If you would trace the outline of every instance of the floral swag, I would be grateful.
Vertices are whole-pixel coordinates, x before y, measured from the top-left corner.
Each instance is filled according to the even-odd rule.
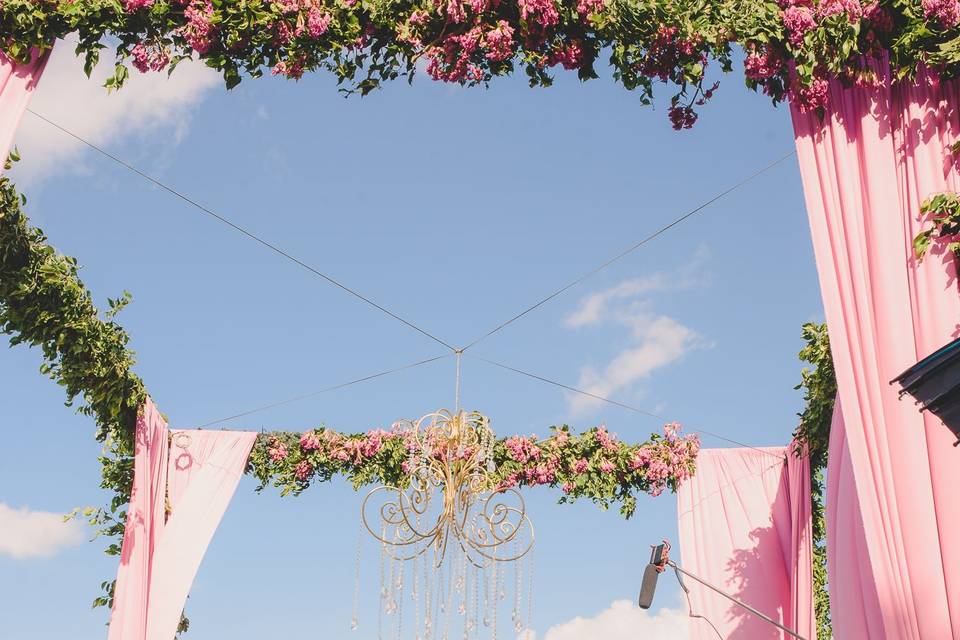
[[[888,53],[896,77],[910,77],[922,64],[938,70],[945,77],[955,77],[960,64],[960,0],[577,0],[204,0],[7,0],[0,5],[0,32],[5,34],[2,50],[21,61],[29,58],[33,48],[48,48],[55,39],[78,34],[77,54],[85,56],[88,75],[109,43],[115,47],[116,69],[106,86],[119,89],[128,75],[127,63],[142,72],[172,70],[183,60],[194,57],[220,72],[229,88],[239,83],[243,74],[257,78],[265,72],[297,79],[310,70],[328,70],[350,91],[364,94],[401,75],[411,80],[417,68],[436,80],[474,86],[523,68],[531,85],[550,86],[554,69],[574,70],[582,81],[598,77],[594,66],[601,54],[608,55],[614,79],[630,90],[639,90],[641,102],[650,104],[655,82],[674,86],[668,114],[675,129],[690,128],[698,117],[693,108],[711,99],[718,85],[706,76],[709,67],[732,71],[734,44],[745,50],[744,72],[747,85],[770,96],[775,103],[788,98],[805,111],[824,107],[828,77],[839,77],[852,83],[871,83],[875,77],[862,65],[864,58]]]
[[[622,442],[602,426],[574,435],[567,426],[553,427],[551,436],[541,439],[534,436],[510,436],[494,443],[494,466],[488,478],[497,490],[518,487],[548,486],[562,490],[561,503],[587,498],[604,508],[619,503],[621,515],[628,518],[635,512],[637,493],[644,492],[656,496],[668,489],[672,491],[693,474],[700,441],[697,435],[680,435],[680,425],[673,423],[664,426],[663,435],[653,433],[649,441],[633,445]],[[303,433],[279,432],[260,435],[251,453],[247,471],[259,479],[262,489],[269,484],[279,488],[282,494],[298,494],[315,482],[326,482],[336,475],[345,476],[355,488],[372,484],[381,484],[403,488],[410,484],[410,454],[421,454],[415,440],[395,426],[389,430],[377,429],[360,434],[344,434],[323,427]],[[439,448],[430,454],[438,459],[471,455],[469,451],[449,451]]]

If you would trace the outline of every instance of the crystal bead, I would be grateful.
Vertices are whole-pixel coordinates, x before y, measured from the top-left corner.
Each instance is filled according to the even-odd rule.
[[[517,634],[519,634],[523,629],[523,625],[521,620],[517,619],[514,624],[514,629]]]
[[[351,620],[350,625],[351,630],[357,630],[359,625],[358,623],[358,619],[354,616]]]

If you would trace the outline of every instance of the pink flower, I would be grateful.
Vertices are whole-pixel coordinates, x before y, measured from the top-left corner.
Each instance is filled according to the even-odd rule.
[[[169,63],[169,57],[165,50],[149,48],[140,42],[131,51],[131,55],[133,59],[133,66],[142,73],[149,71],[160,71]]]
[[[516,0],[521,12],[521,18],[524,20],[532,20],[542,27],[549,27],[559,24],[559,14],[556,5],[553,0]]]
[[[483,39],[483,45],[487,52],[484,56],[489,60],[497,62],[509,59],[513,56],[513,41],[514,29],[506,20],[499,20],[496,27],[486,33]]]
[[[274,439],[271,444],[270,448],[268,450],[268,455],[274,463],[279,462],[287,457],[288,453],[286,446],[278,440]]]
[[[303,481],[307,480],[313,471],[312,465],[308,461],[304,460],[297,464],[294,470],[295,476],[298,480]]]
[[[680,106],[676,105],[669,108],[668,115],[674,130],[690,129],[695,123],[698,117],[697,113],[690,106]]]
[[[578,0],[576,8],[577,12],[582,16],[586,16],[590,14],[601,13],[605,8],[605,4],[604,0]]]
[[[315,450],[321,448],[321,439],[314,430],[303,434],[300,439],[300,446],[305,450]]]
[[[801,112],[805,113],[814,111],[825,106],[827,102],[829,89],[829,83],[824,79],[818,78],[813,80],[810,86],[801,86],[791,89],[790,94],[791,99]]]
[[[751,51],[744,62],[745,76],[754,80],[763,80],[771,77],[777,74],[783,66],[778,55],[770,48],[760,53],[756,51]]]
[[[409,460],[404,460],[401,464],[401,468],[404,474],[405,474],[409,475],[411,472],[411,468]]]
[[[287,14],[297,12],[299,9],[299,4],[298,0],[273,0],[271,4],[279,11]]]
[[[523,464],[531,460],[539,459],[541,454],[539,447],[529,438],[521,436],[514,436],[506,440],[504,444],[510,454],[512,459]]]
[[[602,460],[599,466],[600,470],[604,473],[608,473],[612,472],[615,468],[615,464],[608,460]]]
[[[548,65],[553,66],[560,63],[565,69],[570,70],[579,68],[583,59],[583,51],[579,42],[574,40],[562,48],[553,52],[548,59]]]
[[[859,0],[823,0],[817,6],[816,11],[817,15],[820,19],[840,14],[846,14],[851,24],[858,22],[863,15],[864,9]]]
[[[876,0],[863,8],[863,12],[864,18],[870,21],[877,30],[884,32],[890,32],[893,28],[893,21],[889,12],[884,8],[880,6],[879,1]]]
[[[960,2],[957,0],[922,0],[922,5],[926,18],[935,18],[939,21],[941,25],[947,28],[951,28],[960,23]]]
[[[429,13],[423,10],[414,10],[408,19],[408,24],[415,26],[422,26],[426,24],[429,20]]]
[[[142,8],[153,6],[154,0],[124,0],[125,8],[128,13],[132,13]]]
[[[608,432],[604,426],[600,426],[595,433],[595,437],[601,448],[607,451],[615,451],[617,448],[616,439],[616,435]]]
[[[808,7],[800,6],[790,6],[781,13],[786,28],[789,33],[789,41],[795,47],[799,47],[803,45],[805,34],[816,27],[816,22],[811,11]]]
[[[325,13],[314,7],[309,10],[307,24],[309,35],[315,39],[326,33],[329,27],[332,18],[329,13]]]
[[[208,0],[194,0],[184,12],[184,16],[187,20],[187,24],[183,27],[182,32],[189,45],[199,54],[204,54],[211,48],[214,29],[211,21],[214,10],[212,3]]]
[[[580,458],[574,462],[573,469],[574,473],[580,475],[586,472],[589,466],[588,461],[584,458]]]
[[[574,483],[569,481],[562,484],[562,489],[565,493],[569,494],[573,492],[576,487]]]
[[[652,453],[650,447],[644,446],[638,449],[629,463],[630,469],[637,470],[647,465],[652,458]]]

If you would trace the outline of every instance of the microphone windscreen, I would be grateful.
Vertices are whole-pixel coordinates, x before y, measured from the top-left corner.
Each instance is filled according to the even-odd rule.
[[[641,587],[638,604],[641,609],[648,609],[651,607],[659,575],[656,565],[652,564],[648,564],[644,572]]]

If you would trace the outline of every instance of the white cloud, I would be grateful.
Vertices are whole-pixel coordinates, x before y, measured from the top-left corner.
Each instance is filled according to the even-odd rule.
[[[552,627],[544,634],[544,640],[659,640],[686,640],[690,637],[688,613],[684,610],[663,608],[654,613],[639,608],[628,600],[620,600],[612,603],[610,607],[592,618],[577,617],[567,622]],[[533,633],[526,631],[519,636],[517,640],[536,640]]]
[[[0,502],[0,553],[17,558],[26,558],[52,556],[62,549],[80,543],[83,538],[83,527],[76,521],[63,522],[63,514],[40,511],[32,511],[25,507],[15,509]]]
[[[564,319],[565,326],[572,329],[612,325],[629,331],[627,345],[603,366],[582,366],[577,387],[600,397],[608,397],[631,388],[639,381],[683,357],[690,349],[706,344],[695,331],[666,315],[655,313],[649,299],[652,294],[682,290],[705,284],[707,278],[701,266],[708,256],[706,249],[701,247],[683,268],[672,274],[657,273],[641,278],[626,280],[608,289],[593,293],[581,299],[576,309]],[[578,416],[600,405],[600,401],[581,394],[569,394],[568,409],[572,415]]]
[[[179,144],[189,129],[191,110],[208,90],[220,82],[216,72],[199,63],[187,61],[180,64],[169,78],[165,72],[143,74],[131,69],[130,78],[122,89],[108,94],[102,83],[114,68],[109,50],[104,50],[104,57],[89,79],[83,71],[83,60],[74,55],[75,39],[71,38],[57,43],[29,107],[96,145],[108,145],[136,133],[141,136],[162,133],[161,152]],[[25,112],[15,142],[24,157],[16,170],[17,180],[31,182],[60,171],[85,172],[87,168],[78,163],[83,144],[30,114]]]

